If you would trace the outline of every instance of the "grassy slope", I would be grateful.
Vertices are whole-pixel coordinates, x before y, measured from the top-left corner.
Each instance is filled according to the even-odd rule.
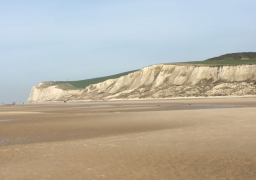
[[[243,53],[238,53],[226,54],[221,56],[208,59],[204,61],[197,61],[185,62],[185,64],[205,65],[237,65],[252,64],[256,64],[256,53],[254,52],[245,52]],[[247,58],[249,59],[244,60],[241,58]]]
[[[256,64],[256,58],[252,59],[245,60],[230,58],[225,58],[221,60],[210,60],[200,61],[196,61],[186,62],[186,64],[191,64],[208,65],[237,65],[252,64]]]
[[[56,81],[50,85],[58,85],[59,88],[64,89],[69,89],[71,88],[67,85],[69,84],[76,88],[76,89],[80,88],[84,88],[92,84],[100,83],[101,82],[105,81],[109,79],[113,79],[118,78],[120,77],[136,71],[137,70],[131,71],[122,73],[109,76],[102,77],[90,79],[83,80],[77,81]]]

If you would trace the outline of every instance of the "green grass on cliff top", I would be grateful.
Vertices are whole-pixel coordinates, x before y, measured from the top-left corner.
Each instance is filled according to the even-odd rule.
[[[180,64],[205,65],[207,65],[211,66],[220,65],[241,65],[252,64],[256,64],[256,52],[241,52],[239,53],[234,53],[226,54],[216,57],[211,58],[203,61],[198,61],[184,62]]]
[[[217,65],[241,65],[252,64],[256,64],[256,58],[243,60],[241,59],[227,58],[223,58],[225,59],[217,60],[213,60],[197,61],[185,62],[181,64],[202,65],[208,65],[212,66]]]
[[[66,88],[71,89],[68,87],[68,83],[69,84],[74,87],[77,88],[84,88],[92,84],[96,84],[110,79],[114,79],[118,78],[122,76],[128,75],[128,74],[136,71],[138,70],[133,70],[135,71],[130,71],[122,73],[109,76],[102,77],[90,79],[81,80],[77,81],[56,81],[51,84],[52,85],[58,85],[62,88],[60,89],[68,89]]]

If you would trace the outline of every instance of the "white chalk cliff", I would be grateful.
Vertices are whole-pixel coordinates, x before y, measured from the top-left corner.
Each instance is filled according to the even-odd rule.
[[[194,96],[207,96],[256,95],[256,65],[236,65],[231,66],[225,65],[207,66],[179,64],[159,64],[142,68],[142,69],[116,79],[110,79],[100,83],[90,85],[83,89],[77,89],[73,87],[68,88],[57,85],[52,82],[43,82],[36,85],[32,88],[28,101],[29,102],[58,101],[69,100],[91,100],[126,99],[149,98],[189,97]]]

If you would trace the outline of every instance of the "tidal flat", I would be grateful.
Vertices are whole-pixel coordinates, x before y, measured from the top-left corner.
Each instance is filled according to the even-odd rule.
[[[120,179],[124,180],[137,179],[167,180],[184,179],[188,180],[223,179],[229,179],[254,180],[256,175],[256,98],[209,98],[153,100],[108,101],[35,103],[11,106],[0,106],[0,180],[59,179],[75,180],[94,179]]]

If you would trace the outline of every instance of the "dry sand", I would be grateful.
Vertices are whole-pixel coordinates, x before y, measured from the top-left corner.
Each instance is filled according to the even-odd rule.
[[[185,180],[204,180],[213,179],[234,180],[238,179],[245,180],[256,180],[256,98],[243,98],[221,99],[198,99],[130,101],[94,102],[42,103],[0,107],[0,180],[24,180],[59,179],[63,180],[96,179],[124,180],[128,179]]]

